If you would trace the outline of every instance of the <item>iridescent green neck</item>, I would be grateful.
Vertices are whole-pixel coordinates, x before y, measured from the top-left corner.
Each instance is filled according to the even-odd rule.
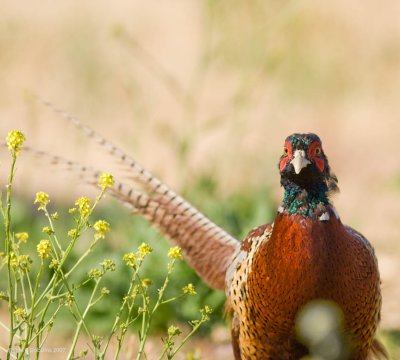
[[[289,214],[294,214],[303,216],[308,217],[314,217],[315,211],[319,205],[325,206],[329,204],[329,200],[327,194],[327,188],[326,184],[321,184],[321,185],[307,191],[292,183],[284,187],[285,191],[282,206],[286,209]]]

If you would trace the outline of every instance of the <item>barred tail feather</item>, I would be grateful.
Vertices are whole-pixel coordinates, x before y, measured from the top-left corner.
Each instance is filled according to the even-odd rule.
[[[131,186],[116,180],[114,186],[108,189],[109,193],[122,203],[131,208],[133,212],[141,215],[145,218],[163,234],[167,236],[172,242],[182,248],[185,259],[195,270],[205,283],[216,289],[224,290],[226,272],[232,257],[239,246],[240,242],[210,220],[202,213],[163,184],[156,189],[163,189],[162,193],[141,191]],[[46,157],[49,162],[77,174],[87,183],[96,186],[101,172],[94,169],[69,160],[27,147],[23,148],[40,157]]]
[[[173,243],[181,247],[185,255],[185,259],[196,271],[205,282],[212,287],[223,290],[225,286],[225,278],[226,272],[232,257],[240,243],[226,232],[185,201],[176,204],[172,199],[164,195],[151,195],[136,191],[119,183],[119,186],[111,188],[111,194],[124,203],[131,205],[136,212],[141,214],[161,232],[169,237]]]
[[[47,107],[80,130],[90,139],[97,143],[103,150],[124,166],[129,175],[129,179],[138,183],[148,191],[154,192],[166,195],[167,192],[170,197],[176,196],[176,194],[171,190],[161,181],[153,175],[135,160],[104,137],[88,126],[82,123],[78,118],[63,110],[57,107],[51,102],[42,99],[41,102]]]

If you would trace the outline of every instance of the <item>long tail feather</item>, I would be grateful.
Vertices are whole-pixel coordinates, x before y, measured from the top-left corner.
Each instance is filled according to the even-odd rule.
[[[172,242],[182,248],[186,260],[195,270],[202,279],[211,287],[222,290],[225,288],[225,275],[230,262],[240,243],[233,237],[210,220],[190,204],[170,190],[163,184],[164,191],[160,194],[157,190],[151,193],[138,190],[131,186],[116,180],[114,186],[108,190],[110,194],[124,204],[131,208],[134,212],[142,215],[163,234],[169,237]],[[50,163],[60,166],[69,171],[79,174],[84,181],[92,185],[96,185],[101,172],[94,169],[69,160],[40,151],[25,147],[24,149],[31,152],[40,157],[46,157]],[[150,174],[149,179],[154,179]]]
[[[57,107],[52,103],[46,100],[40,100],[44,105],[63,118],[63,119],[72,124],[89,138],[101,146],[105,152],[112,156],[118,163],[122,163],[126,168],[129,173],[130,178],[138,183],[149,191],[170,196],[171,198],[178,196],[162,182],[131,157],[104,137],[88,126],[82,123],[78,118],[63,110]]]

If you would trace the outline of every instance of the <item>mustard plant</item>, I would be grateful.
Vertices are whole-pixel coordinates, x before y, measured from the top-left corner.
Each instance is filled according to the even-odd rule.
[[[104,240],[111,230],[110,223],[103,219],[92,220],[94,210],[102,199],[108,189],[114,185],[113,175],[106,173],[101,174],[98,184],[99,193],[94,200],[83,196],[79,197],[69,211],[74,226],[64,234],[58,235],[55,224],[60,218],[59,213],[48,210],[52,199],[43,191],[38,192],[34,200],[38,210],[46,219],[47,225],[42,228],[42,239],[33,239],[25,229],[14,233],[12,229],[12,189],[16,163],[26,137],[19,131],[15,130],[8,134],[6,141],[12,157],[10,174],[8,179],[5,208],[1,202],[1,209],[5,226],[5,240],[4,251],[1,255],[0,272],[6,272],[7,284],[7,291],[0,291],[0,300],[8,303],[8,323],[0,322],[0,326],[8,332],[8,348],[0,347],[7,359],[39,359],[50,333],[62,310],[67,309],[74,323],[74,330],[66,358],[71,359],[84,358],[90,351],[77,349],[78,340],[82,337],[90,342],[90,349],[96,359],[112,358],[116,359],[120,356],[127,333],[134,323],[139,325],[137,359],[146,358],[145,347],[153,319],[166,303],[177,301],[183,297],[197,295],[194,286],[190,283],[182,287],[176,296],[166,298],[166,290],[169,285],[176,262],[183,259],[180,247],[171,247],[167,254],[168,260],[164,282],[158,290],[156,297],[151,290],[153,280],[142,277],[141,270],[143,264],[153,251],[149,244],[143,243],[134,251],[124,254],[120,262],[116,264],[113,260],[106,258],[95,268],[87,269],[87,277],[79,283],[74,276],[78,268],[85,268],[88,258],[98,242]],[[90,313],[111,291],[102,284],[105,277],[111,277],[117,266],[127,266],[130,271],[130,278],[126,282],[127,290],[108,332],[102,336],[95,335],[87,320]],[[200,318],[189,322],[192,330],[178,342],[176,340],[181,331],[177,326],[171,325],[163,342],[162,351],[159,358],[172,359],[187,341],[209,317],[211,309],[207,306],[200,310]],[[77,242],[84,233],[89,233],[91,237],[86,249],[71,266],[70,256]],[[89,299],[82,305],[80,289],[91,287]],[[29,241],[35,243],[35,253],[29,254],[26,245]],[[112,341],[116,342],[116,346],[110,347]],[[115,353],[110,356],[111,348]]]

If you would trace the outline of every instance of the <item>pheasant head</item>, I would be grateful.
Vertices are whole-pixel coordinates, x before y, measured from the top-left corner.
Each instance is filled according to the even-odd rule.
[[[281,177],[281,184],[284,188],[285,192],[282,207],[291,214],[294,214],[312,217],[318,208],[329,204],[329,194],[338,191],[337,180],[336,176],[332,174],[329,166],[328,159],[323,150],[320,138],[316,135],[311,133],[305,134],[299,134],[295,133],[286,138],[282,155],[279,162],[279,166]]]

